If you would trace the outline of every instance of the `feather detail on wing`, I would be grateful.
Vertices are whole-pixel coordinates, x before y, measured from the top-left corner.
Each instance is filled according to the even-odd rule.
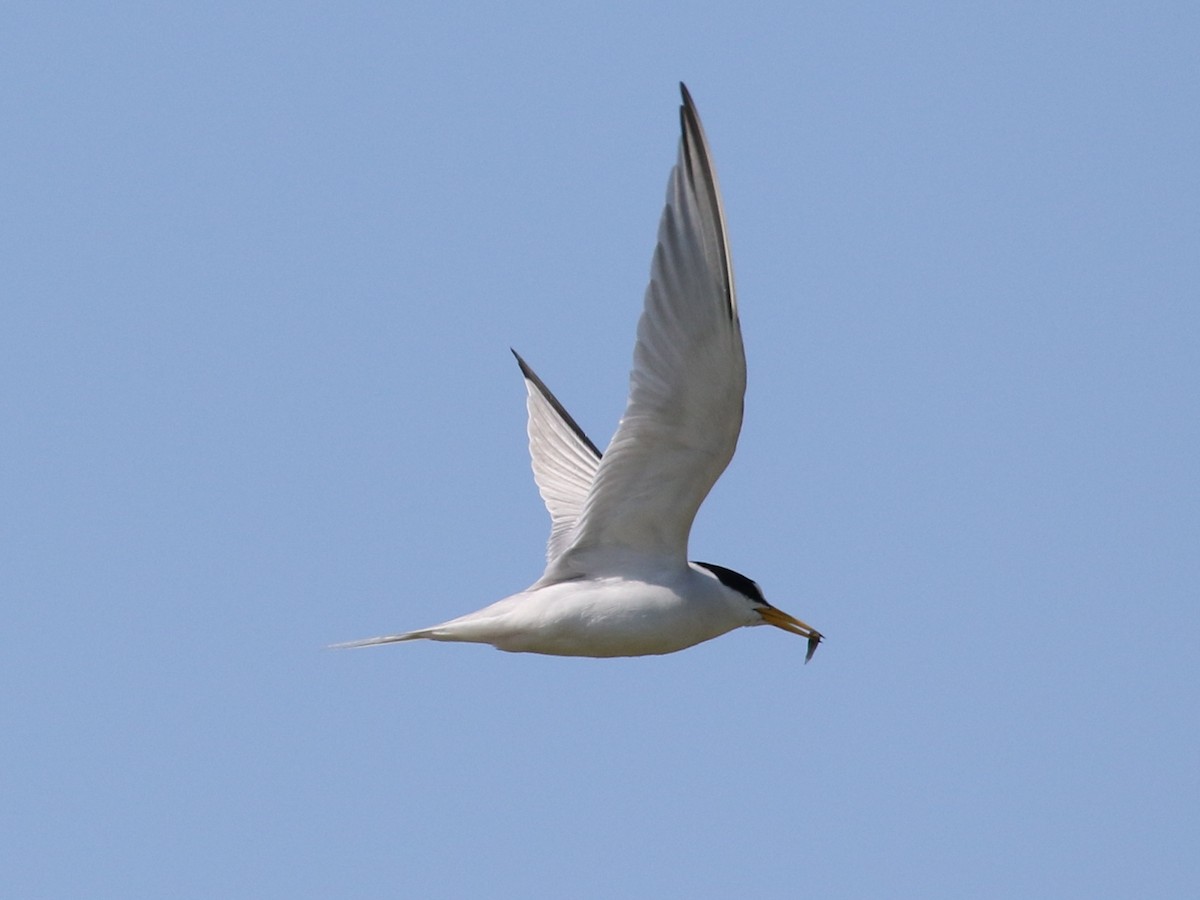
[[[696,511],[733,456],[740,430],[746,379],[745,361],[722,205],[708,145],[690,95],[682,84],[681,137],[677,162],[671,173],[643,313],[638,326],[629,400],[623,418],[600,463],[575,531],[569,556],[581,556],[597,548],[611,546],[686,560],[687,540]]]
[[[516,358],[526,382],[527,394],[529,448],[534,478],[551,518],[552,525],[547,547],[547,561],[552,562],[569,544],[600,462],[601,454],[567,411],[520,355],[514,349],[513,354]]]

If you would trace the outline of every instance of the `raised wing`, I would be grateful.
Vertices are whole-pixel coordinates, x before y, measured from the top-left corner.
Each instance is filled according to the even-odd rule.
[[[570,543],[574,528],[580,516],[600,463],[600,452],[558,400],[517,352],[512,350],[525,379],[527,391],[529,449],[535,481],[552,520],[551,534],[547,546],[547,560],[552,563]]]
[[[602,459],[583,509],[569,555],[581,560],[596,548],[613,546],[686,560],[687,540],[696,511],[734,454],[741,425],[746,378],[744,353],[720,193],[708,145],[690,94],[682,84],[681,137],[677,162],[671,174],[643,312],[638,326],[629,400],[620,425]]]

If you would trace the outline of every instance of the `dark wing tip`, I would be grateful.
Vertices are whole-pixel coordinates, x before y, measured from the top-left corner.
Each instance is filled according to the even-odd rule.
[[[538,378],[521,356],[515,349],[510,347],[510,351],[515,358],[519,366],[524,377],[538,384]]]
[[[698,154],[705,165],[709,165],[706,142],[695,103],[690,92],[684,83],[680,82],[681,101],[680,112],[680,126],[683,139],[689,147],[699,146]],[[690,167],[692,153],[688,152],[687,156]]]
[[[717,251],[720,257],[728,314],[731,320],[737,320],[737,306],[734,292],[732,267],[723,206],[707,139],[692,96],[684,83],[680,81],[682,103],[680,107],[680,122],[682,146],[682,159],[686,167],[688,180],[696,191],[705,196],[716,220],[717,236]]]
[[[516,350],[510,347],[510,351],[514,356],[521,370],[523,377],[532,384],[544,399],[549,403],[556,413],[598,460],[602,457],[602,453],[544,383],[524,360]]]

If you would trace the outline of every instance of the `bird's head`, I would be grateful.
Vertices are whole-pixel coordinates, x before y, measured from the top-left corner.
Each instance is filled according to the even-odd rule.
[[[759,620],[750,624],[769,624],[791,633],[807,638],[808,644],[805,660],[806,664],[811,659],[823,637],[817,630],[770,604],[765,598],[757,583],[742,574],[728,568],[708,563],[698,562],[694,564],[707,570],[719,580],[722,584],[745,597]]]

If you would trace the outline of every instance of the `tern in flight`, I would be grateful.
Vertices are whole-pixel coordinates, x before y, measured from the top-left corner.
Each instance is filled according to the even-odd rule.
[[[742,423],[746,376],[745,359],[721,198],[708,144],[689,91],[681,84],[681,141],[670,179],[636,340],[627,409],[603,455],[527,363],[514,352],[527,386],[528,432],[533,474],[552,521],[545,573],[530,587],[479,610],[427,628],[335,645],[357,647],[421,639],[490,644],[504,651],[592,657],[637,656],[677,652],[740,627],[769,624],[808,639],[806,662],[823,638],[817,630],[768,603],[755,581],[724,566],[687,560],[688,535],[698,508],[733,456]]]

